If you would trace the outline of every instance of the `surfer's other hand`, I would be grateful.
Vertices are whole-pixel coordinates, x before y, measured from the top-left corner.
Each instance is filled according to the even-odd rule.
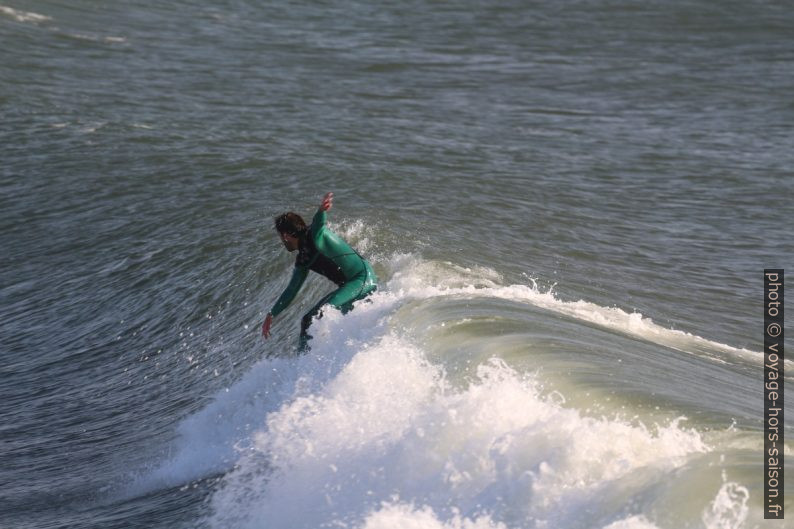
[[[263,337],[267,339],[268,338],[270,337],[270,329],[272,322],[272,314],[268,313],[264,321],[262,328],[262,333]]]
[[[333,194],[332,192],[327,192],[324,197],[322,201],[320,207],[321,210],[326,211],[330,210],[332,208]]]

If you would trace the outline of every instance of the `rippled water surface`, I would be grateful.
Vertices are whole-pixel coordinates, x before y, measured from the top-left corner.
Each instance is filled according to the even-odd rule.
[[[792,10],[783,2],[766,1],[362,2],[174,2],[0,1],[0,311],[0,527],[534,528],[783,528],[783,522],[763,520],[762,325],[763,268],[794,268],[794,136]],[[315,324],[314,346],[309,355],[294,355],[299,317],[333,286],[313,276],[264,342],[260,322],[286,283],[293,263],[272,229],[272,216],[291,209],[309,218],[326,190],[336,194],[330,225],[371,261],[380,279],[379,293],[345,317],[331,311]],[[794,513],[794,482],[786,478],[785,506]]]

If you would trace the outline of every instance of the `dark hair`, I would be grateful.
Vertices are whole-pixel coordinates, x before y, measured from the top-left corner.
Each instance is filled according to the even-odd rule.
[[[282,214],[275,218],[275,227],[279,233],[286,233],[296,237],[307,231],[307,227],[301,216],[293,212],[288,212]]]

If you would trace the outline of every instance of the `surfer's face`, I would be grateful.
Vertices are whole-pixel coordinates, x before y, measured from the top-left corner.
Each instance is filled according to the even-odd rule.
[[[290,252],[294,251],[298,249],[298,242],[299,242],[298,238],[287,233],[278,233],[286,249]]]

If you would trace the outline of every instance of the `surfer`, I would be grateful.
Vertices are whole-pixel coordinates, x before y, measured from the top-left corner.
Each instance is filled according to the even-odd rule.
[[[310,270],[320,274],[334,282],[338,288],[324,297],[304,315],[301,321],[300,342],[299,350],[305,350],[311,337],[307,331],[314,317],[320,319],[324,305],[330,305],[340,310],[344,314],[353,309],[353,302],[363,299],[377,289],[377,278],[369,263],[340,237],[326,226],[326,212],[332,208],[333,193],[329,192],[323,198],[309,228],[299,215],[293,212],[287,212],[275,218],[275,227],[285,247],[289,252],[298,251],[290,282],[265,318],[262,328],[263,338],[269,338],[273,319],[291,303],[302,286]]]

